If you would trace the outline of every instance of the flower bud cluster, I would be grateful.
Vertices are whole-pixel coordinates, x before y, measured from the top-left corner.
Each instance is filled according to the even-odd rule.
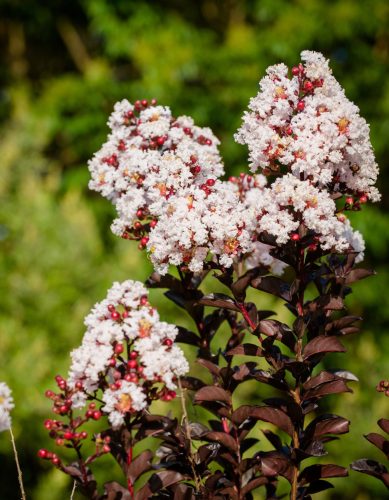
[[[122,283],[114,283],[104,300],[96,304],[91,312],[86,318],[85,323],[87,327],[81,346],[71,352],[72,362],[67,382],[64,381],[72,392],[70,399],[63,402],[62,406],[68,404],[73,408],[84,408],[87,399],[95,395],[98,390],[104,390],[101,399],[105,403],[101,409],[108,417],[113,427],[118,427],[124,422],[124,418],[133,412],[140,411],[147,407],[152,399],[168,400],[175,396],[176,379],[188,371],[188,364],[181,349],[173,343],[178,332],[176,327],[160,320],[157,311],[148,303],[148,292],[142,283],[128,280]]]
[[[245,113],[242,125],[235,137],[237,142],[248,145],[251,165],[254,172],[260,167],[265,174],[290,172],[301,180],[310,180],[314,186],[336,192],[352,195],[358,197],[364,196],[375,202],[381,197],[374,185],[377,178],[378,171],[369,137],[369,128],[365,120],[360,116],[358,107],[347,99],[343,90],[332,74],[327,61],[322,54],[305,50],[301,55],[303,63],[292,69],[291,76],[286,65],[280,64],[268,68],[267,74],[260,82],[260,93],[250,101],[249,107],[250,111]]]
[[[376,390],[378,391],[376,392],[381,392],[385,393],[385,395],[389,397],[389,380],[381,380],[377,385]]]
[[[14,406],[13,399],[11,395],[11,391],[7,384],[3,382],[0,382],[0,432],[7,430],[11,427],[11,418],[10,413]]]

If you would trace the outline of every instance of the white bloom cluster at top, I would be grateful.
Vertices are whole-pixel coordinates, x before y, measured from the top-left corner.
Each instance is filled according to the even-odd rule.
[[[172,117],[170,108],[161,106],[151,105],[146,101],[137,101],[134,106],[125,99],[115,105],[114,111],[108,121],[111,131],[107,141],[88,164],[92,177],[89,186],[117,204],[120,218],[114,226],[117,233],[119,225],[124,233],[126,225],[131,226],[137,218],[136,212],[140,209],[144,209],[145,215],[159,216],[169,198],[179,190],[194,184],[200,186],[208,179],[215,179],[224,173],[223,167],[217,147],[219,142],[210,129],[197,127],[191,118],[183,116],[176,119]]]
[[[117,103],[108,123],[111,129],[107,142],[88,164],[92,175],[90,187],[111,200],[115,205],[118,215],[112,225],[113,232],[122,238],[139,240],[139,248],[148,250],[152,262],[158,273],[165,274],[170,265],[185,265],[191,272],[201,272],[206,260],[212,256],[221,266],[230,267],[234,262],[244,261],[247,268],[264,265],[277,275],[286,267],[271,255],[272,247],[261,242],[261,235],[273,235],[278,246],[300,238],[299,226],[309,235],[304,246],[335,252],[360,252],[359,259],[363,257],[364,242],[360,233],[353,231],[344,212],[350,209],[358,210],[367,200],[376,201],[381,197],[374,185],[378,172],[369,138],[369,128],[356,106],[347,99],[342,88],[333,76],[325,58],[319,53],[304,51],[301,56],[303,62],[293,68],[291,77],[284,63],[270,67],[260,83],[260,93],[250,101],[250,111],[245,113],[242,126],[235,137],[238,142],[248,145],[252,170],[260,168],[266,176],[273,174],[278,178],[269,185],[264,175],[242,175],[227,182],[219,179],[224,172],[218,149],[218,141],[210,129],[195,126],[191,117],[173,118],[169,108],[139,100],[132,105],[126,100]],[[346,194],[344,206],[333,200]]]
[[[7,430],[11,427],[11,422],[10,411],[14,408],[13,399],[11,395],[11,391],[5,382],[0,382],[0,432]]]
[[[250,112],[245,113],[242,126],[235,136],[237,142],[248,145],[252,171],[262,168],[266,172],[279,172],[282,167],[286,167],[294,175],[300,179],[308,179],[317,187],[357,196],[363,195],[376,202],[380,196],[374,185],[378,171],[369,137],[369,128],[365,120],[360,116],[358,107],[347,99],[343,90],[333,75],[324,56],[318,52],[304,51],[301,55],[303,63],[293,69],[289,78],[287,65],[279,64],[268,68],[267,74],[260,82],[260,91],[249,103]]]
[[[85,405],[87,396],[100,388],[104,390],[102,398],[105,404],[103,411],[108,414],[110,422],[116,427],[122,423],[126,412],[143,410],[147,405],[147,389],[157,382],[164,384],[159,394],[164,395],[176,388],[175,379],[188,371],[189,367],[181,349],[173,344],[178,332],[176,326],[160,321],[156,310],[150,306],[147,298],[148,292],[142,283],[128,280],[122,283],[114,283],[104,300],[96,304],[91,312],[86,318],[85,323],[87,327],[81,346],[71,353],[72,363],[69,374],[68,385],[74,392],[72,399],[74,408],[80,408]]]

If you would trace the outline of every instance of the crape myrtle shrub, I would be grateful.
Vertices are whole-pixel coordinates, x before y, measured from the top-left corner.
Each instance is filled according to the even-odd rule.
[[[165,296],[193,319],[193,331],[161,321],[142,282],[114,283],[104,300],[96,304],[84,322],[87,328],[80,347],[71,352],[72,362],[67,379],[57,375],[58,392],[48,391],[55,415],[44,423],[58,447],[55,452],[43,448],[37,453],[74,479],[76,488],[88,498],[252,498],[258,488],[263,498],[278,498],[281,484],[287,482],[291,499],[306,498],[333,486],[327,479],[348,475],[348,464],[335,464],[326,458],[328,443],[348,431],[350,422],[341,416],[322,410],[328,407],[327,396],[350,391],[349,382],[358,379],[349,371],[325,369],[321,361],[329,354],[346,352],[341,338],[358,332],[359,317],[345,313],[345,299],[355,282],[373,273],[357,265],[363,260],[364,242],[361,234],[350,226],[348,211],[359,211],[366,202],[380,200],[375,184],[378,171],[370,143],[368,125],[344,93],[321,54],[304,51],[301,63],[289,70],[283,63],[269,68],[235,138],[248,147],[251,171],[222,181],[224,170],[218,150],[219,143],[210,129],[196,126],[189,116],[174,117],[168,108],[146,100],[117,103],[108,123],[111,131],[107,141],[89,162],[90,186],[112,202],[117,214],[110,228],[121,238],[138,241],[139,249],[146,250],[155,270],[146,283],[148,287],[166,289]],[[273,312],[259,309],[245,298],[249,287],[281,299],[295,319],[290,325],[276,319]],[[94,461],[109,453],[123,471],[123,482],[110,481],[100,488],[93,476]],[[247,380],[255,384],[259,400],[263,386],[270,395],[257,404],[234,405],[234,395]],[[153,401],[172,401],[177,395],[181,400],[183,419],[153,414]],[[210,375],[204,379],[189,375],[189,365],[178,343],[189,344],[196,353],[197,361]],[[355,462],[352,468],[379,476],[387,486],[385,467],[366,459]],[[206,424],[188,420],[188,406],[200,406],[208,416]],[[224,287],[224,293],[203,294],[201,287],[207,276]],[[142,442],[151,438],[160,442],[156,454],[147,449],[137,453]],[[75,462],[61,457],[63,447],[74,449]],[[260,431],[270,446],[260,444],[258,421],[269,423]],[[93,434],[84,429],[88,421],[96,421]],[[387,450],[379,439],[369,439]]]

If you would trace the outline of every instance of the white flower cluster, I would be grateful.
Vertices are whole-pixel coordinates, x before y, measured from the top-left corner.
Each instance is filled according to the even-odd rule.
[[[336,212],[336,204],[327,191],[323,191],[317,188],[309,181],[301,181],[289,173],[279,178],[268,188],[264,190],[255,204],[256,208],[257,232],[265,232],[275,237],[277,244],[281,245],[290,241],[291,235],[299,239],[298,230],[301,224],[315,236],[315,240],[323,250],[334,250],[340,253],[349,250],[360,251],[364,248],[360,233],[353,231],[347,219],[343,216],[337,217]]]
[[[374,186],[378,172],[369,137],[369,128],[365,120],[359,116],[359,108],[347,99],[343,90],[332,74],[327,61],[322,54],[305,50],[301,55],[303,63],[293,69],[291,78],[288,74],[288,68],[282,63],[269,68],[266,75],[260,82],[260,92],[249,103],[250,112],[245,113],[242,126],[235,136],[237,142],[248,145],[252,170],[264,169],[265,173],[278,172],[284,166],[299,179],[309,179],[315,186],[355,196],[367,196],[371,201],[376,201],[381,197]]]
[[[188,371],[189,367],[181,349],[173,344],[178,331],[176,327],[160,320],[157,311],[148,304],[148,292],[142,283],[128,280],[122,283],[114,283],[104,300],[96,304],[91,312],[86,318],[85,323],[87,327],[81,346],[71,353],[72,363],[69,374],[68,385],[74,392],[72,399],[74,407],[84,407],[88,395],[109,384],[109,389],[104,389],[103,400],[105,404],[104,410],[113,425],[123,421],[126,412],[132,410],[141,410],[147,406],[147,387],[156,382],[161,382],[164,386],[161,392],[176,389],[175,379]]]
[[[92,177],[89,187],[111,200],[117,208],[119,216],[113,226],[114,232],[121,235],[132,228],[134,223],[139,217],[139,210],[143,211],[142,216],[158,217],[162,213],[169,198],[178,191],[192,185],[200,186],[210,179],[214,179],[224,173],[218,149],[219,142],[210,129],[196,126],[191,118],[183,116],[175,119],[168,107],[159,106],[143,101],[137,101],[134,106],[125,99],[115,105],[114,111],[108,122],[111,132],[107,141],[88,164]]]
[[[5,382],[0,382],[0,432],[7,430],[11,427],[11,422],[10,411],[14,408],[13,399],[11,395],[11,391]]]
[[[284,63],[270,67],[261,82],[259,94],[250,101],[250,111],[245,113],[242,126],[235,136],[238,142],[248,145],[252,170],[261,169],[266,176],[273,173],[279,178],[269,186],[264,175],[242,175],[229,181],[219,180],[224,171],[217,147],[219,143],[210,130],[197,127],[189,117],[173,118],[169,108],[142,101],[131,104],[125,100],[117,104],[109,122],[111,133],[107,142],[88,164],[92,175],[90,186],[114,202],[118,216],[111,226],[114,233],[125,238],[138,240],[140,249],[147,249],[155,269],[163,275],[167,272],[170,265],[185,266],[192,272],[201,272],[206,260],[212,257],[222,266],[229,267],[235,262],[244,261],[246,268],[265,265],[275,274],[281,274],[285,265],[272,256],[271,247],[261,242],[261,234],[266,233],[275,237],[277,245],[283,245],[291,239],[298,241],[300,224],[314,239],[314,246],[326,251],[345,252],[354,251],[363,256],[364,243],[361,234],[353,231],[344,213],[351,208],[358,210],[367,200],[377,201],[380,196],[374,185],[378,172],[369,138],[369,128],[356,106],[347,99],[343,90],[333,76],[325,58],[319,53],[306,51],[301,54],[303,62],[293,68],[291,77]],[[337,205],[333,199],[346,194],[344,207]]]

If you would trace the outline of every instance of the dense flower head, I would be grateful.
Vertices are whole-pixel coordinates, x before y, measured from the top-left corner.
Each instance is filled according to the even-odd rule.
[[[10,389],[6,383],[0,381],[0,432],[7,430],[11,427],[11,418],[10,413],[14,406],[13,400]]]
[[[104,300],[96,304],[91,312],[86,318],[85,323],[87,327],[81,346],[71,353],[72,363],[66,385],[72,392],[71,399],[73,409],[85,407],[87,397],[101,389],[103,393],[102,399],[106,404],[101,410],[107,414],[112,424],[123,422],[126,413],[144,409],[151,402],[150,393],[152,389],[154,397],[163,399],[176,388],[176,379],[188,372],[188,364],[181,349],[173,344],[178,331],[176,327],[160,320],[157,311],[149,304],[147,290],[141,283],[128,280],[122,283],[114,283]],[[113,402],[125,400],[126,404],[116,404]]]
[[[267,74],[260,82],[260,91],[256,97],[252,98],[249,105],[250,111],[245,113],[242,125],[235,137],[238,142],[248,145],[251,167],[254,172],[260,167],[265,174],[284,172],[284,168],[300,179],[309,179],[318,187],[355,196],[366,196],[373,201],[377,201],[380,197],[375,185],[378,171],[369,137],[369,128],[365,120],[360,116],[358,107],[347,99],[343,90],[332,74],[327,62],[322,54],[305,50],[301,55],[302,61],[289,76],[287,65],[279,64],[268,68]]]
[[[349,251],[361,252],[365,248],[359,232],[352,230],[348,220],[342,212],[338,211],[335,203],[328,192],[318,189],[308,180],[301,181],[289,173],[279,178],[267,189],[263,191],[262,196],[258,198],[256,205],[257,233],[264,232],[275,237],[276,243],[282,245],[293,239],[299,239],[298,231],[302,228],[311,233],[316,245],[319,245],[322,250],[342,253]]]
[[[191,117],[182,116],[174,119],[168,107],[158,105],[154,102],[138,101],[133,105],[125,99],[115,105],[114,111],[108,122],[111,132],[106,142],[89,163],[89,168],[92,178],[89,184],[90,188],[99,192],[118,206],[119,217],[114,226],[116,230],[121,225],[123,233],[135,231],[133,225],[137,220],[159,216],[170,197],[180,190],[190,185],[202,185],[209,179],[214,179],[224,173],[218,149],[219,142],[210,129],[196,126]]]

